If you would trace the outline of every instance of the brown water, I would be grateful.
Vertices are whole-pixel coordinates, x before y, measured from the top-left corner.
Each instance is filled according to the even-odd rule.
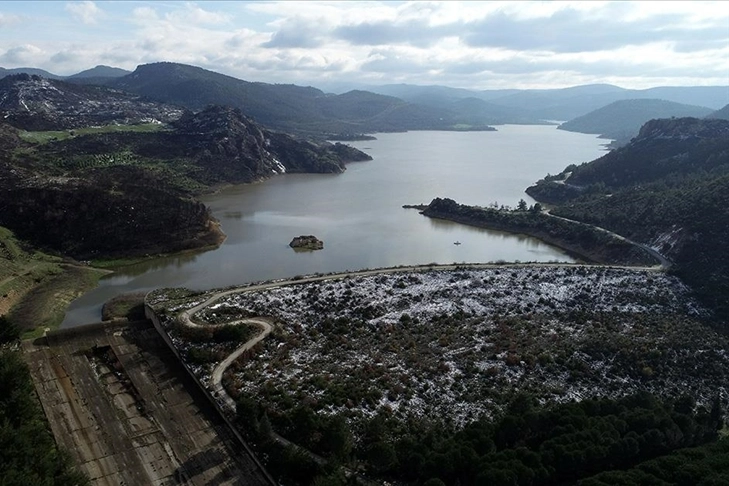
[[[376,140],[351,143],[374,157],[372,161],[349,164],[346,173],[335,175],[293,174],[279,176],[261,183],[232,187],[203,199],[220,221],[228,238],[219,249],[199,254],[165,258],[125,268],[102,280],[99,286],[72,304],[61,327],[69,327],[99,320],[102,302],[121,293],[144,291],[159,287],[184,287],[205,289],[306,274],[413,264],[504,261],[572,261],[562,251],[531,238],[475,228],[424,217],[415,210],[402,209],[403,204],[428,203],[433,197],[449,197],[461,203],[473,205],[503,204],[513,206],[522,198],[533,203],[523,190],[548,173],[559,173],[566,165],[589,161],[603,154],[605,141],[592,136],[561,131],[552,126],[500,126],[496,132],[418,132],[379,134]],[[310,233],[324,241],[324,250],[312,252],[296,252],[287,246],[292,237]]]

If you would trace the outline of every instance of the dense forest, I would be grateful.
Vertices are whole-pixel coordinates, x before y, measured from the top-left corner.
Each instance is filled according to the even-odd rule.
[[[649,394],[642,393],[622,399],[591,399],[546,407],[539,406],[527,395],[518,395],[499,420],[477,420],[456,431],[427,418],[413,419],[405,423],[381,413],[372,417],[362,430],[351,431],[340,417],[316,415],[305,403],[295,406],[291,416],[291,436],[295,442],[316,450],[336,464],[359,464],[363,473],[398,483],[426,485],[461,484],[529,485],[574,484],[591,485],[614,484],[634,485],[643,484],[725,484],[729,479],[729,442],[723,439],[716,442],[718,430],[723,424],[718,402],[708,410],[700,407],[688,396],[667,403]],[[346,484],[345,477],[318,464],[302,451],[282,449],[273,443],[269,418],[254,399],[244,398],[238,401],[238,421],[269,459],[269,467],[281,474],[281,479],[294,484]]]

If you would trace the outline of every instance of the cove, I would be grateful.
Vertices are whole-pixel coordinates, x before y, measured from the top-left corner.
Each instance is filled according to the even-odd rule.
[[[158,259],[123,268],[101,280],[98,287],[72,302],[61,327],[71,327],[100,320],[100,308],[106,300],[123,293],[148,291],[160,287],[185,287],[200,290],[300,275],[393,266],[438,263],[513,261],[574,261],[562,251],[531,238],[430,219],[401,205],[427,203],[435,197],[448,197],[463,204],[488,206],[493,203],[515,206],[521,198],[533,203],[523,190],[548,173],[557,173],[570,164],[590,161],[605,153],[605,141],[594,136],[557,130],[555,126],[505,125],[492,132],[446,132],[424,131],[376,134],[377,140],[350,142],[373,157],[373,161],[350,163],[343,174],[285,174],[259,183],[235,186],[201,198],[220,222],[228,238],[217,250]],[[324,249],[312,252],[296,252],[287,245],[294,236],[313,234],[324,242]]]

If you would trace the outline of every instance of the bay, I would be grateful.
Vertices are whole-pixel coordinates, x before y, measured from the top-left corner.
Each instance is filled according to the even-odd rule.
[[[415,264],[508,261],[573,261],[566,253],[532,238],[476,228],[427,218],[401,205],[427,203],[435,197],[449,197],[463,204],[487,206],[493,204],[515,206],[521,198],[533,203],[523,190],[548,173],[559,173],[566,165],[590,161],[605,153],[605,140],[589,135],[561,131],[552,126],[506,125],[493,132],[444,132],[424,131],[377,134],[376,140],[349,143],[373,156],[373,161],[351,163],[343,174],[285,174],[259,183],[230,187],[201,199],[220,222],[228,238],[220,248],[212,251],[157,259],[121,269],[101,280],[98,287],[72,302],[61,327],[71,327],[100,320],[100,309],[104,301],[122,293],[144,292],[161,287],[184,287],[200,290],[307,274]],[[296,252],[287,245],[294,236],[313,234],[325,242],[323,251]]]

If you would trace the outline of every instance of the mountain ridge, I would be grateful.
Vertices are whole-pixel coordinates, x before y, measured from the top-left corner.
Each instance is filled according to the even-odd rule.
[[[631,99],[627,100],[619,100],[562,124],[557,129],[581,133],[598,134],[602,137],[616,140],[625,143],[638,134],[643,124],[652,119],[657,119],[675,117],[705,117],[713,111],[709,108],[698,106],[681,104],[660,99]]]

